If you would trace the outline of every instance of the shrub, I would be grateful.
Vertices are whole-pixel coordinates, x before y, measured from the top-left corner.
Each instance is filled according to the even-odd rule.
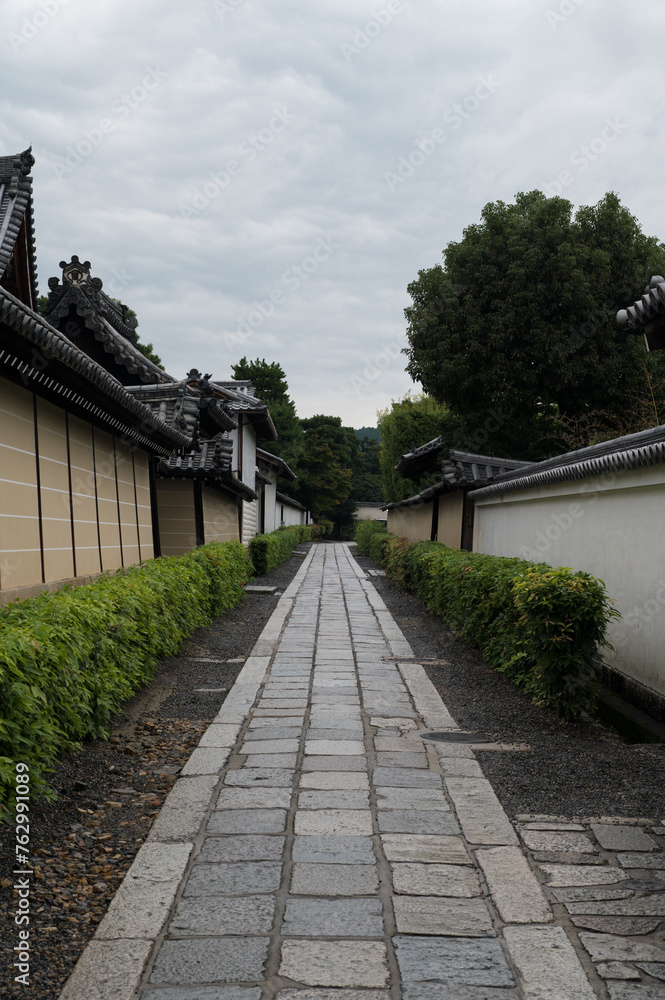
[[[393,536],[389,535],[386,526],[375,520],[364,520],[357,523],[355,531],[355,539],[360,553],[369,557],[379,564],[383,566],[385,546]]]
[[[268,534],[255,536],[249,543],[249,554],[256,574],[260,576],[269,572],[290,557],[292,551],[296,545],[304,541],[310,541],[322,533],[322,529],[317,525],[295,525],[282,527]]]
[[[619,616],[600,581],[585,573],[521,560],[450,549],[436,541],[411,544],[404,539],[367,533],[364,547],[380,554],[373,556],[399,585],[414,593],[460,637],[481,651],[490,664],[530,694],[537,705],[571,717],[593,706],[593,686],[599,647],[609,646],[604,636],[610,620]]]
[[[106,736],[111,715],[152,676],[160,661],[176,652],[183,638],[242,600],[244,583],[252,574],[245,548],[237,542],[208,544],[181,557],[160,558],[101,577],[90,585],[47,593],[0,609],[0,813],[6,814],[11,803],[15,764],[20,761],[29,765],[32,792],[47,793],[45,774],[58,754],[75,748],[83,739]]]

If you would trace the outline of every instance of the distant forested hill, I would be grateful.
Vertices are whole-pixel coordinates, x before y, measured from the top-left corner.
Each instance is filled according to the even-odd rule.
[[[364,427],[356,430],[356,434],[360,439],[367,438],[380,444],[381,435],[380,434],[380,428],[376,427]]]

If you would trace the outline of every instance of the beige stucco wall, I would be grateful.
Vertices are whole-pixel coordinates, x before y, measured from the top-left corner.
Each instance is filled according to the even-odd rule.
[[[102,567],[104,571],[119,568],[122,564],[122,557],[118,507],[118,494],[116,480],[115,460],[112,435],[95,428],[94,435],[96,481],[99,527],[102,555]]]
[[[102,571],[97,520],[97,506],[95,492],[94,453],[94,435],[92,426],[77,418],[69,417],[69,430],[72,492],[77,570],[78,574],[94,574]]]
[[[412,541],[430,540],[432,523],[433,502],[429,503],[391,509],[387,512],[388,516],[387,528],[390,533],[396,536],[406,538]]]
[[[237,541],[239,537],[239,512],[237,504],[227,497],[203,485],[202,492],[204,523],[204,537],[206,543],[213,541]]]
[[[137,518],[140,549],[142,560],[153,558],[154,554],[153,545],[153,537],[152,514],[150,494],[149,468],[151,459],[150,455],[142,451],[135,450],[133,454],[135,483],[136,489]]]
[[[386,521],[387,517],[387,512],[381,509],[381,507],[366,507],[360,506],[356,508],[353,516],[357,521],[373,520]]]
[[[437,541],[449,547],[458,549],[461,547],[464,494],[459,490],[450,493],[441,495],[439,499],[438,528]]]
[[[196,531],[194,496],[194,481],[186,479],[156,479],[156,492],[160,543],[162,556],[182,555],[194,548],[197,540]]]
[[[474,550],[497,555],[514,556],[585,571],[603,580],[623,619],[609,627],[608,637],[617,650],[603,653],[607,664],[660,695],[665,697],[665,533],[662,526],[665,507],[665,465],[508,494],[475,502]]]
[[[66,424],[66,412],[41,399],[37,399],[37,419],[39,458],[39,467],[45,583],[76,576],[74,567],[69,489]]]
[[[0,466],[2,470],[0,481],[0,589],[7,590],[25,586],[42,581],[35,437],[32,394],[8,381],[0,378]]]
[[[0,590],[5,591],[91,576],[152,557],[152,520],[149,485],[149,456],[21,387],[0,378],[0,456],[4,473],[0,485]]]

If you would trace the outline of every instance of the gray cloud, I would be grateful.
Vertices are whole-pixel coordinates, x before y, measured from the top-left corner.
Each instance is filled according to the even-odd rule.
[[[556,182],[574,204],[594,203],[609,189],[615,189],[651,235],[665,230],[659,177],[663,150],[663,73],[659,42],[664,14],[656,0],[631,6],[616,0],[463,0],[359,4],[354,0],[287,0],[277,5],[263,0],[204,0],[185,6],[172,0],[70,2],[6,0],[3,10],[4,51],[0,66],[0,151],[6,155],[33,143],[37,239],[42,290],[62,258],[75,252],[92,262],[94,272],[138,313],[141,337],[153,343],[175,375],[196,365],[223,378],[242,354],[281,362],[301,414],[333,412],[355,426],[374,422],[376,410],[411,387],[396,345],[403,343],[407,285],[478,217],[485,202]],[[625,125],[601,147],[608,120]],[[581,168],[586,145],[596,156]]]

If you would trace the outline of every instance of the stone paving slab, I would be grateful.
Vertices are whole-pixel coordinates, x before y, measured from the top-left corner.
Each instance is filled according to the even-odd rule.
[[[476,850],[476,858],[482,868],[494,903],[503,921],[507,923],[546,923],[553,920],[551,909],[537,880],[522,852],[516,847],[500,847]]]
[[[403,983],[418,983],[437,982],[452,985],[502,987],[514,986],[514,979],[499,942],[493,939],[418,937],[398,934],[395,939],[396,954]],[[565,993],[559,995],[557,1000],[569,999]]]
[[[249,984],[262,979],[268,952],[269,937],[220,937],[216,938],[165,941],[160,950],[150,977],[150,984],[169,984],[224,983],[245,982]]]
[[[62,1000],[540,1000],[608,999],[598,984],[606,980],[612,1000],[643,1000],[656,986],[663,958],[663,890],[655,876],[663,870],[665,828],[653,833],[653,821],[612,822],[610,818],[520,817],[521,844],[469,745],[436,743],[421,738],[430,730],[459,729],[374,588],[343,544],[314,545],[276,608],[220,710],[184,768],[107,915],[67,983]],[[572,942],[599,972],[592,986]],[[640,992],[624,997],[615,991],[624,986]]]
[[[286,940],[282,947],[282,959],[279,971],[280,975],[307,985],[369,987],[386,986],[389,978],[386,947],[383,942],[363,941]]]
[[[234,899],[232,908],[226,897],[212,897],[184,898],[179,902],[170,927],[170,934],[174,937],[182,936],[235,935],[252,935],[269,934],[274,920],[275,900],[272,895],[246,895]]]
[[[524,1000],[593,1000],[597,995],[591,986],[575,952],[563,929],[556,927],[534,925],[530,927],[511,926],[506,928],[504,934],[511,956],[519,972]]]

